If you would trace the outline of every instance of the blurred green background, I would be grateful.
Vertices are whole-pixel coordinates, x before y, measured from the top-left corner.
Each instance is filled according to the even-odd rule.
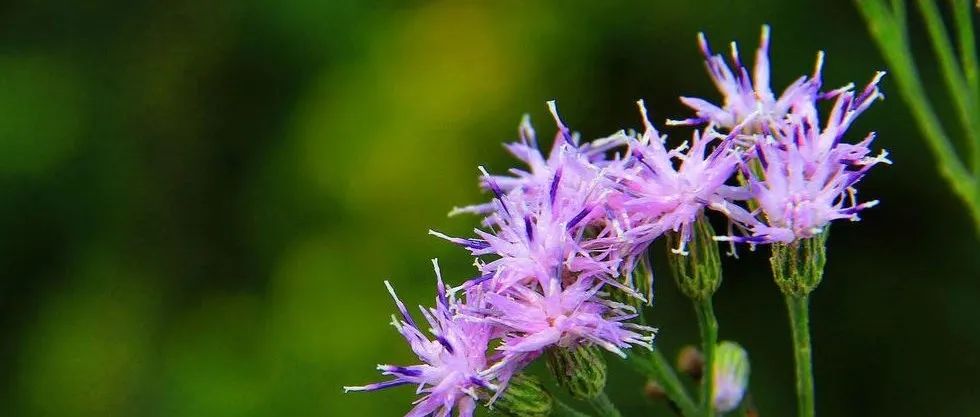
[[[863,84],[883,65],[850,1],[533,2],[405,1],[13,1],[0,4],[0,416],[400,416],[410,407],[411,387],[370,394],[342,394],[341,386],[377,381],[374,363],[412,361],[411,353],[387,321],[394,308],[381,283],[389,278],[409,304],[430,303],[434,293],[429,258],[438,257],[450,282],[472,276],[471,260],[463,252],[424,233],[429,227],[463,235],[477,223],[472,217],[446,218],[450,207],[485,200],[476,187],[477,164],[499,172],[514,164],[499,144],[514,139],[520,115],[530,113],[542,137],[555,132],[543,102],[556,98],[566,123],[590,138],[641,125],[633,101],[644,97],[656,121],[687,114],[677,101],[678,94],[717,97],[700,61],[694,34],[703,29],[719,51],[733,38],[750,57],[762,23],[772,24],[774,85],[780,88],[811,69],[816,50],[826,50],[825,85]],[[812,300],[818,406],[824,416],[978,416],[976,375],[980,372],[980,248],[966,213],[941,180],[889,77],[882,87],[890,99],[875,105],[852,129],[854,139],[875,128],[879,146],[890,150],[896,165],[875,170],[861,188],[863,197],[883,200],[861,223],[835,226],[826,278]],[[769,279],[765,254],[744,252],[740,260],[727,259],[726,280],[716,302],[723,338],[739,340],[751,352],[753,397],[763,416],[790,416],[794,403],[789,340],[781,298]],[[653,320],[661,329],[658,345],[669,355],[696,339],[693,312],[667,279],[660,279]],[[662,403],[646,414],[641,379],[615,363],[611,394],[628,415],[670,415]],[[928,83],[941,88],[928,46],[919,38],[919,60]]]

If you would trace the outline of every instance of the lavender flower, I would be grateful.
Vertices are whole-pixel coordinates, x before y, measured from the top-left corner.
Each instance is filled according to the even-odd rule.
[[[622,132],[586,143],[580,143],[580,136],[573,132],[560,120],[554,100],[546,102],[558,128],[550,151],[546,159],[542,153],[528,115],[524,116],[519,127],[519,141],[503,145],[509,152],[528,166],[527,170],[513,168],[509,170],[511,176],[503,175],[488,175],[481,177],[481,187],[488,191],[492,191],[491,183],[496,185],[501,194],[522,193],[526,199],[542,201],[554,193],[550,187],[576,188],[595,179],[599,169],[607,164],[606,155],[610,150],[626,143],[626,135]],[[450,216],[462,213],[489,214],[495,210],[494,203],[488,203],[455,208],[450,212]],[[557,176],[561,180],[556,183],[552,180]]]
[[[632,243],[631,255],[641,254],[652,241],[668,231],[680,232],[679,247],[672,250],[676,253],[685,254],[685,246],[692,236],[692,226],[705,207],[725,210],[729,198],[734,198],[741,194],[739,189],[725,185],[740,163],[740,157],[732,145],[735,135],[720,135],[710,126],[702,133],[695,131],[689,149],[686,143],[669,151],[664,145],[667,136],[661,136],[649,120],[642,99],[638,103],[643,119],[645,130],[641,137],[629,139],[630,154],[625,163],[611,170],[607,175],[611,187],[620,193],[611,199],[613,205],[621,209],[625,240]],[[715,146],[709,153],[709,146],[716,142]]]
[[[772,125],[771,134],[756,141],[752,154],[754,158],[742,167],[749,189],[759,208],[751,213],[739,207],[730,206],[729,217],[750,232],[747,237],[721,237],[720,240],[746,241],[752,243],[789,243],[819,234],[829,222],[839,219],[859,220],[858,212],[875,205],[877,201],[857,203],[855,184],[877,163],[890,163],[884,150],[877,156],[872,156],[869,147],[874,138],[873,132],[857,144],[840,143],[852,121],[876,100],[882,97],[876,86],[884,73],[879,72],[859,95],[849,88],[837,91],[837,99],[825,127],[821,129],[815,108],[789,118],[789,124]],[[760,169],[752,169],[751,165],[756,163]]]
[[[363,386],[345,387],[345,391],[370,391],[407,384],[418,384],[418,392],[426,394],[415,402],[415,406],[405,417],[438,416],[448,416],[456,407],[459,416],[472,417],[480,389],[492,391],[499,388],[492,382],[502,365],[489,366],[487,352],[492,330],[489,325],[467,320],[457,314],[461,307],[458,301],[447,291],[442,279],[437,262],[433,260],[437,278],[438,295],[435,308],[422,309],[422,313],[429,325],[435,340],[431,340],[424,335],[388,282],[384,282],[395,301],[401,315],[400,321],[392,315],[392,323],[423,363],[409,366],[378,365],[378,370],[393,378],[387,381]]]
[[[700,48],[705,57],[709,76],[723,96],[724,104],[720,107],[705,100],[691,97],[681,97],[681,101],[696,112],[696,117],[683,120],[668,120],[667,125],[699,125],[707,123],[730,129],[744,122],[754,113],[756,122],[746,127],[747,131],[758,132],[765,123],[782,121],[790,112],[811,106],[819,95],[818,91],[821,85],[820,77],[823,60],[823,52],[818,52],[815,67],[811,77],[802,76],[787,87],[777,99],[770,86],[769,49],[769,27],[765,24],[762,28],[759,48],[756,53],[753,77],[749,77],[749,72],[741,62],[736,43],[731,42],[731,68],[720,54],[713,54],[703,33],[697,34]]]
[[[624,349],[636,344],[652,350],[652,342],[656,329],[627,321],[637,316],[634,307],[601,298],[598,294],[603,285],[591,279],[581,278],[563,287],[560,276],[548,279],[548,284],[539,290],[526,287],[515,287],[505,295],[491,293],[486,295],[493,312],[485,320],[504,326],[509,332],[500,348],[508,358],[535,355],[550,347],[570,348],[583,344],[593,343],[625,358]]]
[[[463,285],[467,287],[492,279],[494,291],[500,292],[514,285],[528,285],[536,280],[541,287],[547,287],[550,277],[573,274],[577,279],[596,278],[631,293],[630,288],[614,280],[622,263],[617,246],[620,242],[609,217],[605,201],[610,193],[600,175],[612,161],[605,160],[606,150],[626,142],[627,137],[621,133],[591,143],[579,144],[557,114],[554,102],[548,102],[559,129],[549,159],[543,159],[538,151],[533,132],[526,123],[521,129],[522,142],[509,145],[512,152],[531,166],[531,172],[514,171],[515,177],[489,175],[482,167],[481,183],[495,195],[490,203],[457,210],[488,214],[483,223],[489,230],[474,230],[480,238],[453,238],[434,231],[430,233],[465,247],[475,256],[492,256],[497,258],[478,265],[482,276]]]
[[[523,194],[499,195],[493,203],[498,209],[485,220],[492,231],[474,230],[481,239],[472,239],[467,242],[480,242],[476,245],[464,244],[474,256],[491,255],[498,258],[480,266],[481,272],[495,275],[498,291],[519,283],[528,284],[534,281],[543,286],[551,276],[559,276],[566,270],[580,278],[615,275],[620,262],[611,247],[616,241],[604,225],[604,211],[600,202],[602,197],[595,195],[603,192],[597,180],[574,189],[560,187],[561,175],[557,173],[552,181],[556,193],[540,201]],[[585,228],[593,227],[592,236],[585,237]]]
[[[556,183],[562,179],[557,175],[553,180],[555,193],[543,202],[527,201],[521,193],[498,195],[494,203],[498,209],[488,219],[495,230],[491,232],[477,230],[480,240],[447,238],[467,248],[476,256],[488,255],[497,258],[485,263],[478,263],[483,276],[462,286],[471,288],[478,286],[487,290],[483,295],[487,307],[472,315],[471,320],[492,324],[502,329],[506,335],[500,348],[507,363],[526,362],[550,347],[564,348],[593,343],[619,355],[625,355],[622,350],[632,345],[650,346],[655,329],[627,322],[637,315],[632,307],[605,299],[601,289],[608,284],[639,298],[643,296],[614,279],[621,262],[613,245],[619,241],[605,225],[605,211],[590,205],[592,189],[598,184],[582,185],[583,189],[564,194]],[[493,189],[497,189],[492,179],[488,179]]]
[[[558,143],[547,163],[540,164],[533,174],[510,183],[508,191],[497,183],[498,179],[483,170],[483,182],[496,196],[490,204],[492,210],[483,222],[489,230],[475,230],[479,238],[469,239],[449,237],[437,232],[431,233],[467,248],[473,256],[490,258],[477,261],[482,276],[463,284],[461,288],[483,288],[486,307],[470,314],[472,320],[491,324],[506,332],[501,347],[506,363],[523,362],[535,357],[549,347],[571,347],[583,344],[596,344],[623,356],[623,349],[633,345],[650,346],[655,329],[626,322],[636,316],[634,308],[604,298],[603,288],[610,286],[642,299],[642,295],[617,280],[622,263],[619,247],[621,240],[611,224],[605,201],[611,191],[606,188],[602,173],[604,169],[596,164],[604,159],[590,152],[602,146],[588,144],[580,145],[572,140]],[[561,136],[567,130],[557,117]],[[538,177],[543,173],[550,173],[550,178]]]

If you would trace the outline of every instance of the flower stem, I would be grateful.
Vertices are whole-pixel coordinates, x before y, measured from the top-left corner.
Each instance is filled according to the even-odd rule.
[[[912,56],[906,21],[905,0],[892,0],[888,6],[884,0],[855,0],[856,4],[868,24],[868,28],[889,66],[899,91],[908,106],[922,133],[925,140],[938,160],[941,173],[945,176],[956,194],[967,204],[974,219],[977,231],[980,234],[980,184],[975,176],[980,171],[970,172],[965,165],[965,160],[959,156],[930,102],[927,96]],[[973,160],[975,169],[980,167],[980,133],[975,136],[966,138],[970,146],[976,148]],[[930,27],[934,45],[939,40],[939,52],[944,54],[945,46],[937,36],[938,22],[932,18],[926,25]],[[959,85],[959,80],[952,76],[951,68],[947,68],[948,60],[943,66],[948,86],[951,81]],[[962,103],[956,102],[961,118],[964,107]],[[919,5],[925,4],[927,13],[930,5],[923,2]],[[953,91],[954,96],[960,93]]]
[[[695,417],[697,414],[697,407],[687,393],[683,385],[671,366],[659,349],[654,349],[648,358],[638,354],[632,354],[628,357],[630,361],[638,371],[647,377],[656,381],[663,387],[668,399],[676,405],[682,415],[686,417]]]
[[[702,350],[704,358],[704,368],[701,380],[700,415],[704,417],[714,417],[715,413],[713,401],[714,378],[713,373],[715,350],[717,343],[718,324],[713,309],[711,297],[707,297],[701,300],[695,301],[695,308],[699,324],[702,342]]]
[[[567,417],[591,417],[589,414],[583,413],[579,411],[567,404],[555,398],[554,401],[555,405],[557,405],[556,412],[557,415]]]
[[[622,415],[609,398],[604,391],[597,396],[589,401],[595,410],[603,417],[622,417]]]
[[[953,14],[956,25],[961,60],[966,81],[974,100],[979,99],[978,94],[980,94],[980,74],[978,74],[978,62],[973,24],[972,20],[973,6],[971,0],[951,0],[950,2],[953,10]]]
[[[971,139],[968,144],[974,153],[976,144],[971,140],[977,136],[973,98],[973,93],[969,88],[963,72],[956,60],[954,49],[950,40],[944,23],[935,1],[931,0],[917,0],[921,12],[941,70],[950,96],[960,119],[967,137]]]
[[[786,295],[785,298],[792,332],[798,404],[798,417],[815,417],[814,387],[812,369],[811,346],[809,328],[808,295]]]

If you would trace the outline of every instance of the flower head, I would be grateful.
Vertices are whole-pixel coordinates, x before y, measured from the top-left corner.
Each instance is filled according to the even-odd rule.
[[[514,287],[505,294],[487,294],[487,300],[493,311],[485,318],[509,330],[500,349],[507,357],[519,357],[530,354],[537,355],[549,347],[570,348],[585,344],[595,344],[625,358],[623,350],[634,344],[650,348],[656,329],[627,321],[637,316],[634,307],[602,298],[599,293],[604,284],[591,279],[581,278],[563,286],[561,277],[550,278],[545,287]]]
[[[529,285],[535,283],[545,288],[550,278],[573,275],[579,279],[596,277],[600,280],[630,290],[615,280],[622,262],[617,246],[620,242],[608,213],[606,201],[611,192],[605,185],[603,174],[613,162],[605,158],[606,150],[626,142],[628,138],[622,133],[589,143],[579,143],[558,116],[553,102],[548,103],[559,129],[552,151],[546,161],[538,152],[533,132],[527,125],[522,128],[522,142],[510,145],[509,149],[532,168],[527,172],[512,170],[515,177],[492,175],[481,167],[481,183],[495,196],[490,203],[457,210],[485,213],[484,230],[476,229],[477,238],[453,238],[434,231],[430,233],[462,246],[478,257],[491,257],[477,263],[482,276],[467,283],[463,287],[490,282],[494,291],[501,292],[514,285]]]
[[[746,128],[750,131],[759,131],[762,125],[772,121],[781,122],[791,111],[812,106],[819,95],[818,91],[821,85],[821,71],[823,60],[823,52],[818,53],[812,77],[802,76],[788,86],[777,99],[770,85],[769,40],[769,27],[765,24],[762,28],[759,47],[756,52],[754,70],[751,77],[740,59],[736,43],[731,42],[731,67],[727,64],[721,54],[713,54],[703,33],[698,34],[699,46],[706,59],[706,65],[709,75],[717,88],[723,95],[723,104],[720,106],[699,98],[681,97],[681,101],[695,111],[695,117],[678,121],[668,119],[668,125],[699,125],[707,123],[730,129],[744,122],[755,113],[755,122]]]
[[[399,310],[401,319],[392,318],[392,323],[405,339],[422,363],[409,366],[379,365],[378,369],[385,375],[392,376],[390,380],[365,386],[345,387],[345,391],[370,391],[407,384],[419,385],[418,392],[426,394],[415,402],[415,406],[405,417],[438,416],[448,416],[455,407],[460,416],[472,416],[476,406],[477,390],[496,390],[497,386],[493,382],[497,368],[488,363],[487,352],[492,330],[488,325],[467,320],[458,314],[461,307],[458,301],[447,290],[442,280],[436,260],[432,260],[436,271],[438,295],[435,308],[421,309],[435,339],[425,336],[389,283],[385,283]]]
[[[603,289],[611,286],[639,298],[644,297],[617,279],[623,261],[619,247],[621,240],[611,223],[606,201],[611,192],[605,185],[604,168],[595,164],[596,157],[582,149],[596,149],[588,145],[574,145],[568,141],[557,144],[551,159],[537,171],[551,173],[549,178],[526,177],[506,189],[483,169],[483,181],[494,195],[492,210],[485,219],[486,230],[476,229],[477,238],[466,239],[449,237],[437,232],[431,233],[463,246],[480,259],[477,264],[482,276],[463,284],[461,288],[482,288],[485,306],[471,313],[472,320],[493,324],[504,332],[501,349],[507,363],[521,362],[537,356],[549,347],[571,347],[583,344],[595,344],[621,355],[623,349],[635,344],[649,346],[654,329],[626,322],[636,316],[633,308],[607,299]]]
[[[645,127],[644,133],[638,138],[630,138],[629,145],[630,152],[626,162],[609,171],[610,187],[620,193],[611,199],[614,206],[622,212],[625,241],[632,242],[631,255],[645,251],[649,243],[668,231],[679,232],[681,245],[673,251],[683,254],[685,246],[692,236],[692,226],[705,207],[722,208],[728,204],[726,198],[733,198],[739,194],[739,189],[724,185],[736,170],[741,158],[733,146],[734,134],[720,135],[710,125],[703,133],[695,131],[690,144],[685,143],[669,151],[664,144],[667,136],[661,136],[649,120],[643,102],[638,101]]]
[[[434,231],[430,233],[462,246],[478,257],[486,256],[491,258],[477,264],[482,276],[464,284],[464,288],[489,281],[493,291],[501,292],[515,285],[546,285],[551,278],[571,274],[579,278],[599,277],[607,281],[616,274],[621,261],[613,247],[617,241],[604,224],[604,208],[595,194],[601,192],[598,179],[588,184],[582,183],[575,189],[559,186],[563,178],[559,170],[551,181],[554,192],[542,200],[517,191],[505,195],[484,170],[484,177],[490,184],[496,196],[492,203],[495,209],[484,221],[489,230],[474,229],[478,238],[453,238]]]
[[[615,278],[622,262],[617,245],[620,240],[611,233],[604,208],[592,194],[601,189],[598,179],[589,184],[581,183],[577,189],[560,187],[561,175],[555,174],[548,197],[541,202],[516,191],[508,195],[498,194],[494,202],[497,210],[488,217],[491,231],[476,230],[481,239],[450,239],[470,249],[472,255],[493,257],[487,262],[478,264],[483,276],[462,286],[467,287],[479,286],[487,290],[482,296],[486,304],[472,319],[495,325],[506,332],[500,349],[508,362],[521,361],[538,355],[549,347],[569,347],[593,343],[624,356],[623,349],[635,344],[649,347],[654,329],[626,322],[637,315],[632,307],[606,299],[601,290],[609,285],[639,298],[643,297]],[[490,177],[491,189],[498,189]]]
[[[876,85],[884,73],[878,73],[865,89],[858,94],[850,89],[838,91],[836,102],[825,126],[821,128],[816,110],[804,112],[789,118],[790,123],[772,126],[771,133],[756,141],[751,153],[752,158],[743,166],[743,173],[747,178],[749,190],[758,208],[752,212],[733,206],[728,216],[747,230],[750,236],[742,238],[721,238],[725,240],[747,241],[751,243],[788,243],[819,234],[829,222],[840,219],[859,220],[858,212],[875,205],[877,201],[857,203],[855,184],[862,179],[869,169],[879,163],[890,163],[884,150],[877,156],[872,156],[869,147],[874,138],[873,132],[857,144],[841,143],[842,138],[852,121],[874,101],[881,97]]]
[[[609,163],[605,156],[609,151],[626,143],[627,137],[622,131],[604,138],[582,143],[578,134],[571,131],[559,117],[555,101],[548,101],[548,107],[558,128],[547,158],[542,152],[528,115],[523,117],[518,130],[519,141],[503,145],[511,154],[526,165],[527,169],[513,168],[509,170],[510,175],[481,175],[480,186],[487,191],[503,194],[521,193],[526,201],[543,201],[558,191],[551,187],[560,187],[566,189],[575,189],[594,180],[600,169]],[[462,213],[491,214],[496,208],[493,202],[454,208],[449,215],[454,215]]]

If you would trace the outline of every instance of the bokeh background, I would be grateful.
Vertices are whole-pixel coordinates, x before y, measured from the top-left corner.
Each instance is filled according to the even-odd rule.
[[[409,408],[411,387],[370,394],[342,394],[341,386],[376,381],[374,363],[408,363],[412,354],[387,322],[394,308],[381,283],[389,278],[409,304],[432,302],[430,258],[439,257],[449,281],[472,276],[471,260],[461,251],[425,234],[428,227],[465,235],[477,222],[469,217],[446,218],[450,207],[484,200],[476,185],[477,164],[499,173],[513,164],[499,143],[514,139],[521,114],[529,113],[542,137],[555,132],[543,102],[556,98],[566,123],[590,138],[641,125],[633,101],[644,97],[656,120],[687,114],[675,98],[681,94],[717,97],[700,61],[694,34],[705,30],[717,50],[738,39],[744,56],[752,55],[761,23],[772,24],[775,87],[811,71],[816,50],[826,50],[825,85],[864,84],[883,64],[850,1],[670,1],[654,2],[382,1],[12,1],[0,8],[0,416],[399,416]],[[861,222],[834,227],[825,281],[812,298],[818,407],[827,416],[958,416],[975,414],[980,368],[980,245],[965,211],[947,188],[889,78],[881,84],[889,99],[876,105],[851,129],[855,138],[874,128],[896,164],[873,171],[861,190],[864,197],[882,200]],[[763,416],[790,416],[794,406],[790,344],[782,302],[768,275],[765,253],[743,253],[741,260],[726,260],[726,280],[716,300],[722,338],[738,340],[751,351],[753,398]],[[697,338],[693,312],[668,279],[660,279],[652,319],[661,329],[658,345],[670,356]],[[669,415],[666,407],[641,396],[642,379],[612,360],[611,394],[629,416]],[[921,36],[917,48],[924,76],[937,91],[941,88],[929,47]],[[674,129],[677,141],[689,133]]]

